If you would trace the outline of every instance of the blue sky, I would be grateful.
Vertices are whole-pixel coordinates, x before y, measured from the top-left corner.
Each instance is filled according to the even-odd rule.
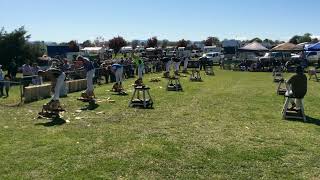
[[[156,36],[160,39],[178,40],[184,38],[190,40],[202,40],[209,36],[216,36],[222,39],[228,38],[247,39],[256,37],[286,40],[296,34],[301,34],[309,32],[315,35],[320,35],[320,24],[317,19],[320,6],[320,1],[316,0],[216,0],[0,0],[1,9],[0,14],[0,27],[4,27],[9,31],[24,25],[27,30],[31,35],[33,40],[57,41],[58,42],[75,39],[81,42],[87,39],[93,39],[98,36],[102,36],[107,39],[120,35],[128,40],[139,39],[146,39],[152,36]]]

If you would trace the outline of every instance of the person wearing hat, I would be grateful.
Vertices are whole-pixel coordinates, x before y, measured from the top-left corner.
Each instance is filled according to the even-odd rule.
[[[83,63],[83,67],[81,68],[85,69],[86,73],[87,84],[87,88],[86,91],[81,94],[81,97],[86,99],[93,98],[95,97],[94,92],[93,77],[94,79],[95,73],[95,68],[93,62],[92,63],[89,59],[82,57],[84,56],[79,56],[78,55],[77,60],[82,62]]]
[[[291,109],[301,110],[301,106],[300,102],[302,101],[297,101],[297,99],[303,99],[307,92],[307,77],[304,73],[303,68],[300,66],[299,65],[296,69],[296,74],[291,77],[287,82],[288,88],[290,91],[289,90],[289,95],[292,95],[295,99],[291,102],[292,106]]]

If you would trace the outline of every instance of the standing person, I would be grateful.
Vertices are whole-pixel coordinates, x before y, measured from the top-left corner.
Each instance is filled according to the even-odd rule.
[[[102,74],[105,78],[105,84],[108,84],[109,83],[110,73],[110,66],[105,62],[104,61],[101,65],[101,72]]]
[[[184,62],[183,73],[187,73],[188,71],[188,67],[189,57],[185,57],[184,60]]]
[[[31,65],[30,67],[30,62],[28,59],[24,62],[26,63],[22,66],[23,80],[23,86],[25,87],[29,86],[30,83],[32,83],[32,76],[33,74]]]
[[[292,106],[291,109],[295,109],[294,108],[298,111],[301,110],[301,104],[298,103],[302,102],[297,100],[298,99],[303,99],[307,92],[307,78],[303,71],[303,68],[300,66],[299,65],[296,69],[296,74],[291,77],[287,82],[289,91],[289,95],[294,95],[292,96],[296,98],[291,102]]]
[[[4,83],[3,80],[4,82],[4,78],[3,74],[4,74],[2,70],[2,65],[0,65],[0,96],[1,98],[4,94],[3,91]]]
[[[191,51],[190,50],[186,50],[185,53],[184,61],[184,65],[183,72],[186,73],[187,73],[188,69],[188,63],[190,59],[191,61]]]
[[[170,70],[171,62],[172,62],[170,58],[168,56],[164,56],[162,59],[162,63],[163,62],[165,66],[165,70],[164,77],[169,77],[170,75]]]
[[[179,68],[181,63],[181,59],[178,57],[173,57],[172,59],[174,63],[175,70],[174,74],[175,72],[175,75],[179,75]]]
[[[95,97],[94,93],[94,89],[93,80],[95,74],[95,70],[93,62],[92,62],[88,59],[78,55],[77,60],[82,62],[83,63],[83,67],[86,71],[87,87],[86,91],[81,94],[81,97],[86,99],[93,98]]]
[[[8,74],[4,76],[4,80],[5,82],[3,84],[5,89],[6,95],[6,97],[9,97],[10,83],[10,75]]]
[[[136,85],[140,85],[143,84],[143,76],[144,66],[144,62],[140,57],[136,56],[133,55],[133,58],[138,70],[138,80],[136,81]]]
[[[42,83],[42,77],[40,76],[38,76],[38,71],[39,73],[40,67],[36,64],[38,63],[33,63],[32,66],[32,77],[33,75],[32,80],[32,84],[35,85],[41,85]]]
[[[95,73],[93,81],[94,84],[101,84],[100,79],[101,81],[101,73],[100,64],[96,58],[93,63],[95,69]]]
[[[14,80],[16,79],[16,75],[18,70],[17,64],[16,64],[15,60],[11,60],[13,61],[9,64],[8,69],[8,73],[11,79]]]
[[[123,67],[121,64],[114,63],[116,64],[114,64],[111,66],[111,70],[113,73],[114,75],[115,73],[116,84],[115,84],[113,89],[118,92],[121,91],[122,87]]]
[[[203,67],[204,71],[206,68],[206,64],[208,60],[208,59],[205,55],[203,56],[199,59],[200,65],[200,69],[201,71]]]

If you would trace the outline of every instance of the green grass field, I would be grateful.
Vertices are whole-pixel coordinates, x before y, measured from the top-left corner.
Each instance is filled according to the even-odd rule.
[[[60,99],[66,106],[67,111],[61,118],[68,122],[64,124],[58,122],[53,123],[45,119],[37,119],[37,114],[46,100],[25,105],[21,107],[0,107],[0,179],[320,179],[320,113],[319,109],[320,101],[320,83],[309,81],[309,88],[305,103],[306,113],[309,117],[308,123],[297,121],[282,120],[281,109],[285,98],[276,95],[276,84],[272,82],[272,77],[270,73],[258,73],[225,71],[217,70],[215,76],[203,76],[204,82],[200,83],[188,81],[188,77],[182,78],[183,92],[167,92],[165,79],[157,83],[146,82],[151,88],[151,93],[155,102],[154,108],[149,110],[128,108],[128,103],[131,96],[133,80],[126,81],[125,86],[130,96],[116,96],[108,91],[112,85],[104,85],[96,88],[96,94],[99,100],[99,107],[92,111],[75,112],[86,104],[75,100],[81,93],[70,94],[67,98]],[[162,74],[147,75],[145,81]],[[109,97],[117,102],[109,103],[105,100]]]

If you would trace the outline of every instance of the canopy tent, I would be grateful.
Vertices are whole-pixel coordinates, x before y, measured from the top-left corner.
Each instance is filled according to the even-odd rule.
[[[299,51],[303,51],[303,46],[296,45],[288,42],[286,43],[284,43],[277,46],[271,49],[272,52],[288,52]]]
[[[305,47],[305,51],[320,51],[320,42],[313,44],[309,46]]]
[[[257,52],[268,51],[268,49],[261,44],[257,42],[253,42],[249,44],[248,44],[245,46],[241,48],[239,48],[239,51],[252,52]]]

